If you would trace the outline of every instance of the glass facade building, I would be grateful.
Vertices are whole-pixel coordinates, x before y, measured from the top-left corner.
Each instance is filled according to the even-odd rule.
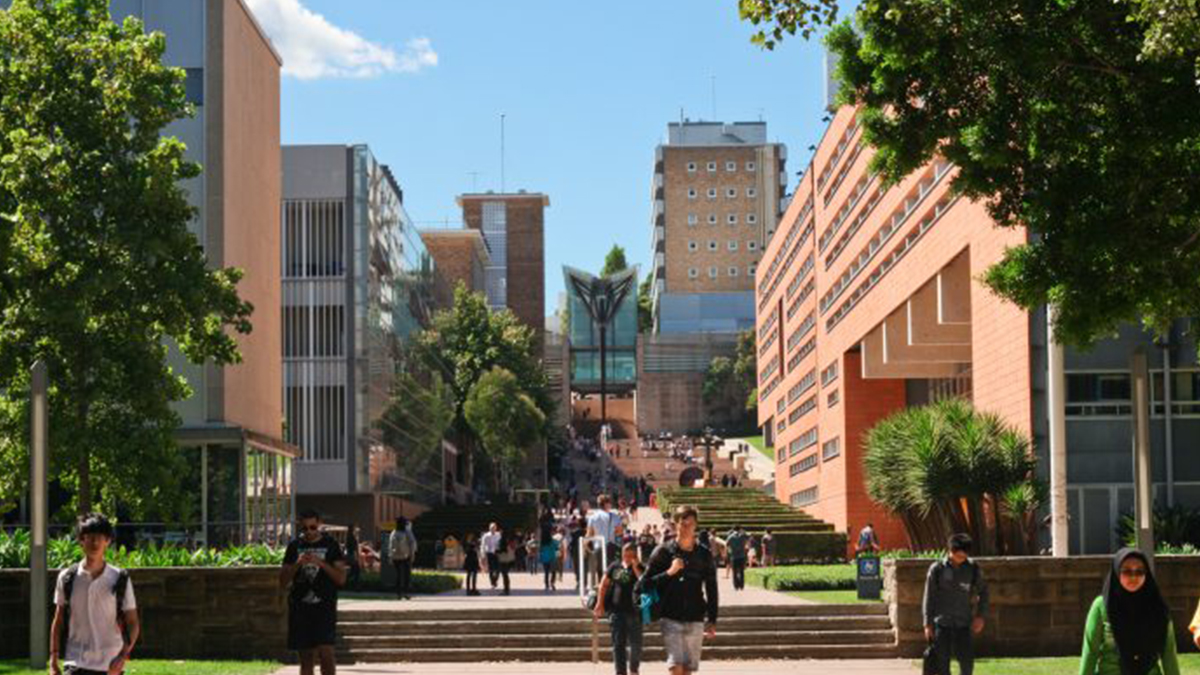
[[[601,377],[600,368],[600,330],[590,317],[584,300],[570,280],[572,276],[579,278],[591,278],[591,275],[564,267],[564,274],[567,278],[567,302],[569,321],[567,333],[570,343],[570,379],[573,389],[599,389]],[[637,293],[635,287],[620,303],[607,330],[605,339],[607,384],[611,389],[631,388],[637,384],[637,338],[638,334]]]

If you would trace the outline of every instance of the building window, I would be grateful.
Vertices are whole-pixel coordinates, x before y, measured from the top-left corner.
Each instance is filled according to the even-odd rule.
[[[735,161],[727,161],[724,169],[728,172],[736,172],[736,168],[737,164]]]
[[[718,243],[714,240],[708,240],[708,251],[717,251],[719,247],[718,248]]]
[[[687,219],[688,225],[696,225],[698,222],[698,216],[693,213],[689,213]]]
[[[1116,372],[1106,373],[1070,373],[1066,374],[1067,386],[1065,412],[1066,416],[1079,416],[1130,415],[1132,411],[1130,378],[1128,373]]]
[[[688,277],[692,279],[698,279],[699,273],[697,268],[692,267],[688,269]]]
[[[747,269],[747,274],[752,277],[755,276],[757,267],[755,264],[751,264]]]
[[[840,438],[836,437],[826,442],[822,446],[822,459],[827,461],[840,455]]]
[[[733,199],[737,197],[738,193],[737,189],[732,187],[727,189],[726,194],[728,199]]]
[[[737,251],[739,247],[739,244],[737,240],[728,240],[727,246],[729,251]]]
[[[709,277],[715,280],[718,276],[718,268],[715,266],[710,266],[709,271]]]
[[[688,188],[688,199],[693,200],[697,198],[697,190],[694,188]]]
[[[747,187],[745,191],[746,197],[751,199],[755,198],[757,193],[755,187]]]
[[[819,486],[815,486],[792,494],[789,501],[792,506],[797,508],[811,505],[815,503],[819,500]]]
[[[707,195],[708,199],[713,200],[717,198],[717,188],[708,188]]]
[[[688,240],[688,249],[690,252],[694,252],[698,251],[698,243],[693,240]]]
[[[728,269],[728,275],[731,277],[735,277],[739,276],[740,268],[736,266],[730,266]]]
[[[745,164],[745,171],[752,172],[756,171],[756,163],[753,161],[747,161]]]
[[[696,162],[687,162],[687,171],[690,173],[695,173],[697,170],[697,166]]]
[[[756,241],[751,240],[747,242],[747,249],[750,251],[755,251],[758,249],[758,245]]]
[[[830,393],[827,398],[827,408],[831,408],[836,406],[840,402],[840,397],[839,390],[836,389]]]
[[[716,172],[717,168],[717,164],[714,160],[707,163],[707,171],[711,173]]]
[[[717,224],[717,218],[716,214],[709,214],[707,219],[709,224],[713,225]]]
[[[738,222],[738,218],[737,214],[732,213],[727,215],[727,223],[730,225],[736,225]]]
[[[204,72],[202,68],[186,68],[185,93],[187,102],[197,106],[204,106]]]
[[[757,220],[756,214],[751,213],[746,215],[746,222],[751,225],[756,224]]]

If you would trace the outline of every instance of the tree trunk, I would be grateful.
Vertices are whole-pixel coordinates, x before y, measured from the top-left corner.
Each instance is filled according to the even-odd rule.
[[[90,445],[85,441],[78,444],[79,454],[77,470],[78,477],[77,511],[80,516],[90,513],[92,509],[92,494],[90,470]],[[86,430],[89,407],[88,394],[82,394],[78,406],[78,421],[79,427]]]

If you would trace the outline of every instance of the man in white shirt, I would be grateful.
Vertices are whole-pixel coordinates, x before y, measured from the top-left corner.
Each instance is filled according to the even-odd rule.
[[[498,524],[494,522],[489,524],[489,530],[481,536],[481,546],[485,554],[487,562],[489,579],[492,588],[495,589],[499,580],[500,566],[498,558],[499,547],[502,539]]]
[[[596,536],[604,538],[607,552],[607,558],[610,563],[615,562],[620,554],[619,539],[621,521],[619,515],[611,511],[611,498],[606,494],[602,494],[598,501],[598,510],[591,513],[588,518],[588,526],[594,530]]]
[[[112,524],[102,514],[89,514],[81,518],[77,526],[77,536],[85,554],[85,560],[59,572],[54,601],[56,607],[50,634],[50,674],[55,675],[117,675],[123,672],[140,632],[140,627],[132,585],[126,572],[106,563],[105,555],[114,535]],[[65,643],[65,657],[60,665],[60,646]]]

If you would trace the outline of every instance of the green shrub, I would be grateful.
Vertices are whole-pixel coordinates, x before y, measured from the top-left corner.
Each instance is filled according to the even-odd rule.
[[[422,570],[414,570],[412,577],[412,591],[416,594],[435,594],[458,590],[462,587],[462,579],[457,575],[447,572],[441,572]],[[355,591],[390,593],[394,591],[394,586],[384,584],[379,573],[369,572],[364,572]]]
[[[824,563],[845,561],[847,548],[847,534],[836,532],[779,532],[774,534],[777,544],[776,559],[785,562]]]
[[[831,565],[803,565],[762,568],[754,568],[747,570],[747,582],[770,590],[786,591],[833,590],[855,589],[856,573],[855,565],[849,564],[833,564]]]
[[[284,549],[258,544],[230,547],[223,549],[190,549],[171,545],[161,546],[152,544],[143,548],[131,549],[116,547],[109,549],[107,560],[118,567],[127,568],[203,567],[233,567],[263,565],[276,566],[282,564]],[[30,542],[28,530],[18,530],[11,533],[0,532],[0,568],[22,568],[30,566]],[[83,552],[77,541],[69,535],[49,540],[47,547],[47,560],[49,569],[61,569],[83,559]]]
[[[1157,506],[1153,509],[1152,522],[1156,543],[1180,549],[1186,545],[1200,546],[1200,509],[1193,509],[1178,505],[1169,507]],[[1133,512],[1127,512],[1121,517],[1117,527],[1118,540],[1129,546],[1136,546],[1136,532]]]

